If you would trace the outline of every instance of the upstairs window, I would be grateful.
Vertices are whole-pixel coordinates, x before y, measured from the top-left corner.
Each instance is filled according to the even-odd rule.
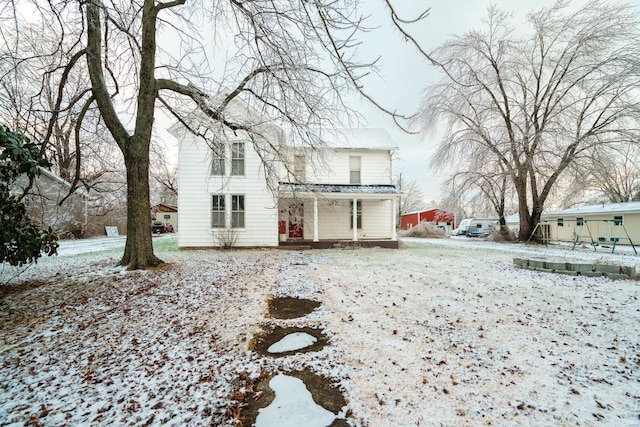
[[[225,228],[225,196],[218,194],[212,196],[212,228]]]
[[[236,142],[232,145],[231,168],[231,175],[245,175],[245,144],[242,142]]]
[[[223,143],[215,143],[212,148],[212,162],[211,171],[212,175],[225,175],[225,148]]]
[[[304,155],[294,155],[294,174],[295,180],[299,183],[304,183],[306,179],[305,172],[306,172],[305,167],[305,159]]]
[[[350,156],[349,158],[350,180],[350,184],[361,184],[361,156]]]
[[[244,195],[232,195],[232,208],[231,213],[232,225],[231,223],[232,228],[245,228],[245,218]]]

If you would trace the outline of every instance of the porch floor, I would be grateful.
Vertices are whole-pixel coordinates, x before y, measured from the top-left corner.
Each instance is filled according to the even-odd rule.
[[[279,247],[283,249],[328,249],[338,247],[342,247],[346,248],[351,247],[377,247],[391,249],[398,249],[398,240],[360,240],[356,241],[348,240],[324,240],[318,241],[298,239],[295,240],[279,241]]]

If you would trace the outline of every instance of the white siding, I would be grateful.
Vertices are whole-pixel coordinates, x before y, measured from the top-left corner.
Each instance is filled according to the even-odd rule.
[[[319,239],[349,239],[353,237],[352,223],[351,200],[342,200],[331,202],[320,199],[319,203],[318,228]],[[361,200],[362,206],[362,228],[358,230],[358,239],[384,239],[391,238],[391,228],[390,224],[391,210],[391,200]],[[311,239],[313,235],[313,210],[310,208],[308,216],[305,212],[305,238]]]
[[[260,161],[250,141],[239,136],[228,142],[239,141],[245,142],[245,176],[228,176],[231,169],[230,159],[230,147],[227,147],[226,177],[211,175],[211,160],[210,149],[205,142],[189,134],[181,141],[179,155],[179,195],[178,199],[179,211],[179,247],[210,247],[219,245],[213,234],[221,229],[211,227],[212,194],[222,194],[243,195],[245,199],[245,228],[236,229],[237,235],[236,246],[278,246],[277,224],[277,209],[274,197],[267,187],[263,169]],[[226,208],[231,209],[230,200]]]
[[[392,173],[391,152],[387,150],[354,150],[338,149],[332,152],[316,153],[307,156],[306,174],[307,182],[321,184],[350,184],[350,180],[349,157],[358,155],[361,159],[361,184],[366,185],[388,185],[392,184]]]

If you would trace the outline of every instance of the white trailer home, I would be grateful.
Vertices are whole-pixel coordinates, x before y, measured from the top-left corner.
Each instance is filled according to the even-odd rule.
[[[497,219],[475,219],[471,218],[469,219],[463,219],[460,223],[455,235],[462,235],[470,237],[486,237],[499,228],[498,221]]]
[[[573,242],[580,243],[610,244],[637,245],[640,241],[640,202],[628,202],[624,203],[598,204],[581,206],[557,211],[543,213],[540,227],[548,240]]]

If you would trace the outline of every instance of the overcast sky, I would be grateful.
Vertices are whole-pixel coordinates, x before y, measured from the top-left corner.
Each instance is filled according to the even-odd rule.
[[[362,10],[371,14],[371,23],[380,27],[370,34],[362,49],[368,59],[381,56],[379,64],[380,76],[368,78],[365,88],[374,98],[388,108],[404,114],[412,114],[419,105],[422,91],[428,84],[436,82],[439,77],[437,70],[421,57],[409,43],[404,41],[399,32],[393,28],[383,0],[362,0]],[[434,1],[396,0],[395,3],[413,7],[417,10],[418,3],[432,8],[430,14],[419,27],[414,29],[427,53],[442,43],[453,35],[461,34],[472,29],[483,27],[482,20],[486,18],[489,5],[494,4],[502,9],[515,12],[514,20],[523,24],[528,12],[553,5],[553,0],[494,0]],[[394,174],[403,173],[403,178],[417,181],[423,189],[427,206],[433,206],[441,198],[439,173],[430,171],[429,164],[430,155],[437,142],[437,137],[426,138],[408,135],[396,128],[391,119],[368,105],[362,104],[361,110],[368,122],[367,127],[384,127],[391,135],[400,148],[399,159],[395,164]],[[573,0],[574,4],[585,3],[585,0]]]
[[[359,60],[372,61],[380,56],[378,64],[379,74],[368,76],[364,82],[366,92],[387,109],[406,115],[412,115],[418,107],[425,87],[439,78],[438,70],[422,57],[416,50],[393,26],[384,0],[359,0],[362,15],[368,16],[368,26],[376,28],[368,33],[359,48]],[[492,3],[504,10],[513,11],[516,23],[524,23],[528,12],[553,5],[555,0],[463,0],[455,1],[433,0],[392,0],[402,18],[415,17],[418,12],[430,7],[430,14],[421,24],[412,26],[411,32],[428,53],[452,36],[483,27],[482,21],[487,15],[487,9]],[[385,128],[400,148],[394,167],[394,175],[403,174],[403,178],[416,181],[423,190],[427,207],[435,207],[441,197],[440,180],[441,173],[430,170],[429,159],[438,139],[434,136],[428,138],[407,134],[397,128],[390,117],[382,113],[368,103],[360,103],[356,101],[354,105],[363,115],[366,121],[360,126],[371,128]],[[163,130],[159,129],[171,157],[177,148],[177,141]],[[572,5],[584,4],[587,0],[572,0]],[[166,125],[160,123],[160,128],[167,128],[174,122],[171,118]],[[167,120],[159,117],[160,122]]]

